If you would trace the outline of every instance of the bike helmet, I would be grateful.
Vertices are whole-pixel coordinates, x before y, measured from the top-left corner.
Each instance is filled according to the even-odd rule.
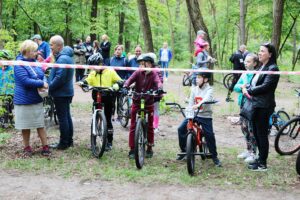
[[[91,55],[88,59],[88,65],[100,65],[98,64],[103,63],[103,58],[101,54],[99,53],[98,53]]]
[[[209,72],[201,71],[203,72],[199,72],[198,71],[197,76],[202,76],[204,78],[208,78],[210,80],[212,76],[212,74],[213,73]]]
[[[3,58],[8,60],[12,59],[12,56],[5,50],[0,50],[0,59],[4,59]]]
[[[150,63],[154,64],[154,59],[151,57],[147,55],[147,57],[146,55],[143,59],[143,61],[148,62],[152,62]]]

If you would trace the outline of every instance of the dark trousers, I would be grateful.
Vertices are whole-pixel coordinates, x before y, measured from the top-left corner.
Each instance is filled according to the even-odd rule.
[[[259,152],[259,162],[262,164],[267,164],[267,161],[269,150],[268,130],[269,126],[269,119],[274,110],[274,108],[255,108],[255,110],[253,118],[253,133],[255,137]]]
[[[234,75],[234,77],[231,84],[228,89],[229,89],[230,92],[232,92],[235,85],[238,81],[241,75],[241,74],[234,73],[233,77]]]
[[[73,124],[70,111],[70,106],[73,97],[55,97],[53,98],[56,110],[59,123],[60,135],[60,139],[59,143],[62,145],[67,146],[71,146],[69,145],[73,144]]]
[[[197,124],[201,124],[202,128],[203,129],[209,151],[212,155],[212,158],[216,158],[218,154],[217,153],[216,142],[213,130],[212,118],[209,118],[195,117],[194,121],[198,122],[197,123]],[[188,119],[185,119],[178,128],[178,131],[179,145],[182,152],[186,152],[186,144],[187,134],[188,130],[187,129]]]
[[[102,103],[104,103],[104,113],[106,118],[107,124],[107,128],[109,129],[113,129],[112,121],[111,118],[112,120],[113,104],[114,104],[113,100],[113,96],[102,96],[102,100],[101,98]],[[109,131],[108,134],[107,138],[109,143],[112,143],[113,139],[113,131]]]
[[[76,78],[76,82],[80,81],[80,79],[81,81],[84,75],[85,69],[76,69],[76,75],[75,73]]]

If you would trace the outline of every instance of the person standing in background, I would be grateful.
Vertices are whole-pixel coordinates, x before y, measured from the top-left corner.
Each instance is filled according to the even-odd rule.
[[[86,51],[87,51],[80,38],[79,37],[76,41],[76,44],[73,46],[74,52],[75,63],[80,65],[84,65],[85,63],[85,55]],[[76,76],[76,82],[80,81],[83,77],[84,75],[85,69],[82,69],[76,68],[75,72],[76,72],[75,78]]]
[[[104,61],[104,64],[107,66],[109,66],[110,62],[110,53],[111,43],[109,41],[109,37],[105,34],[103,35],[102,36],[102,42],[100,43],[101,53],[103,57]]]
[[[168,47],[168,43],[166,42],[164,42],[162,47],[159,52],[159,60],[161,64],[161,66],[164,70],[162,74],[166,81],[167,81],[168,77],[168,70],[167,70],[169,66],[169,62],[171,61],[172,57],[172,53],[170,49]]]
[[[86,61],[86,65],[88,60],[88,59],[93,53],[93,47],[91,42],[91,38],[92,37],[88,36],[87,35],[85,43],[83,44],[86,49],[85,55]]]
[[[49,44],[47,42],[43,41],[42,40],[41,36],[38,34],[34,35],[31,39],[32,40],[36,43],[38,44],[37,60],[40,62],[42,62],[42,61],[50,56],[50,52],[51,53]]]

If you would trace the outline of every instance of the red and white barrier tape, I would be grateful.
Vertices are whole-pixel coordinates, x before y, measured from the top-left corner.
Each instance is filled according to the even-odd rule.
[[[139,69],[141,68],[131,67],[109,66],[102,66],[86,65],[64,64],[46,63],[32,62],[18,61],[14,61],[0,60],[0,65],[7,65],[12,66],[16,65],[23,66],[29,66],[47,68],[64,68],[85,69],[99,69],[110,68],[116,70],[121,70],[134,71]],[[241,73],[246,74],[244,73],[259,74],[273,74],[294,75],[300,75],[300,71],[254,71],[232,70],[218,70],[196,69],[191,69],[165,68],[143,68],[143,70],[149,70],[164,71],[185,72],[201,72],[222,73]]]

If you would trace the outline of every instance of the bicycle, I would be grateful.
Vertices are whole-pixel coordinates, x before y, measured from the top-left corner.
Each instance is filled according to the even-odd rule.
[[[157,91],[150,91],[152,90],[145,92],[138,92],[132,91],[132,95],[139,96],[141,97],[140,106],[140,108],[137,112],[137,116],[135,132],[134,145],[134,153],[136,166],[139,170],[140,169],[142,168],[144,164],[145,152],[145,146],[148,145],[148,114],[149,114],[145,107],[145,97],[148,96],[154,96],[162,94]],[[167,92],[163,92],[164,95]]]
[[[53,98],[50,96],[48,96],[43,98],[44,115],[44,117],[46,121],[49,117],[49,121],[51,125],[54,119],[55,126],[56,125],[58,125],[58,121],[57,114],[54,103]]]
[[[228,91],[226,99],[226,102],[231,102],[233,101],[230,96],[235,83],[234,82],[235,78],[234,73],[228,73],[230,74],[226,74],[223,79],[223,84],[224,86]]]
[[[199,154],[202,160],[208,159],[213,157],[212,156],[209,152],[203,131],[202,126],[193,121],[195,120],[194,119],[198,114],[202,105],[207,104],[214,104],[218,102],[216,101],[211,101],[209,102],[203,102],[199,107],[196,112],[192,109],[186,109],[182,107],[177,103],[166,103],[166,105],[178,107],[183,116],[188,120],[187,128],[188,130],[187,134],[186,153],[178,153],[178,155],[182,155],[186,156],[187,164],[187,168],[188,172],[191,176],[194,175],[195,167],[195,156]],[[199,150],[198,152],[197,148],[198,146]],[[185,110],[185,112],[182,111]]]
[[[1,107],[2,109],[0,111],[0,124],[2,128],[8,128],[9,126],[13,126],[14,122],[13,117],[14,119],[13,110],[14,106],[13,101],[13,95],[8,94],[6,95],[0,95],[2,104]]]
[[[271,114],[269,121],[269,134],[271,134],[272,127],[275,127],[277,131],[278,132],[282,126],[283,127],[290,119],[289,115],[283,110],[280,110]],[[288,134],[290,126],[286,128],[283,134]]]
[[[103,156],[105,149],[107,141],[108,130],[107,125],[107,121],[104,112],[104,106],[102,102],[102,95],[105,94],[109,94],[113,92],[114,92],[112,88],[106,87],[90,87],[86,85],[82,85],[83,92],[87,92],[91,90],[96,91],[96,102],[93,102],[92,114],[91,133],[90,137],[91,143],[91,149],[92,153],[95,157],[100,159]]]
[[[131,95],[131,90],[129,90],[129,95],[125,95],[120,92],[119,91],[119,96],[117,104],[118,104],[117,108],[117,112],[120,122],[121,126],[125,128],[127,127],[130,117],[130,111],[132,102]]]
[[[298,136],[300,132],[300,114],[298,114],[298,115],[290,120],[283,126],[281,128],[278,132],[276,137],[275,140],[274,144],[276,152],[281,155],[291,155],[300,150],[300,137],[298,137]],[[300,90],[296,90],[298,98],[300,98]]]
[[[183,86],[192,86],[192,75],[193,77],[192,73],[188,72],[184,72],[183,78],[182,82]]]

